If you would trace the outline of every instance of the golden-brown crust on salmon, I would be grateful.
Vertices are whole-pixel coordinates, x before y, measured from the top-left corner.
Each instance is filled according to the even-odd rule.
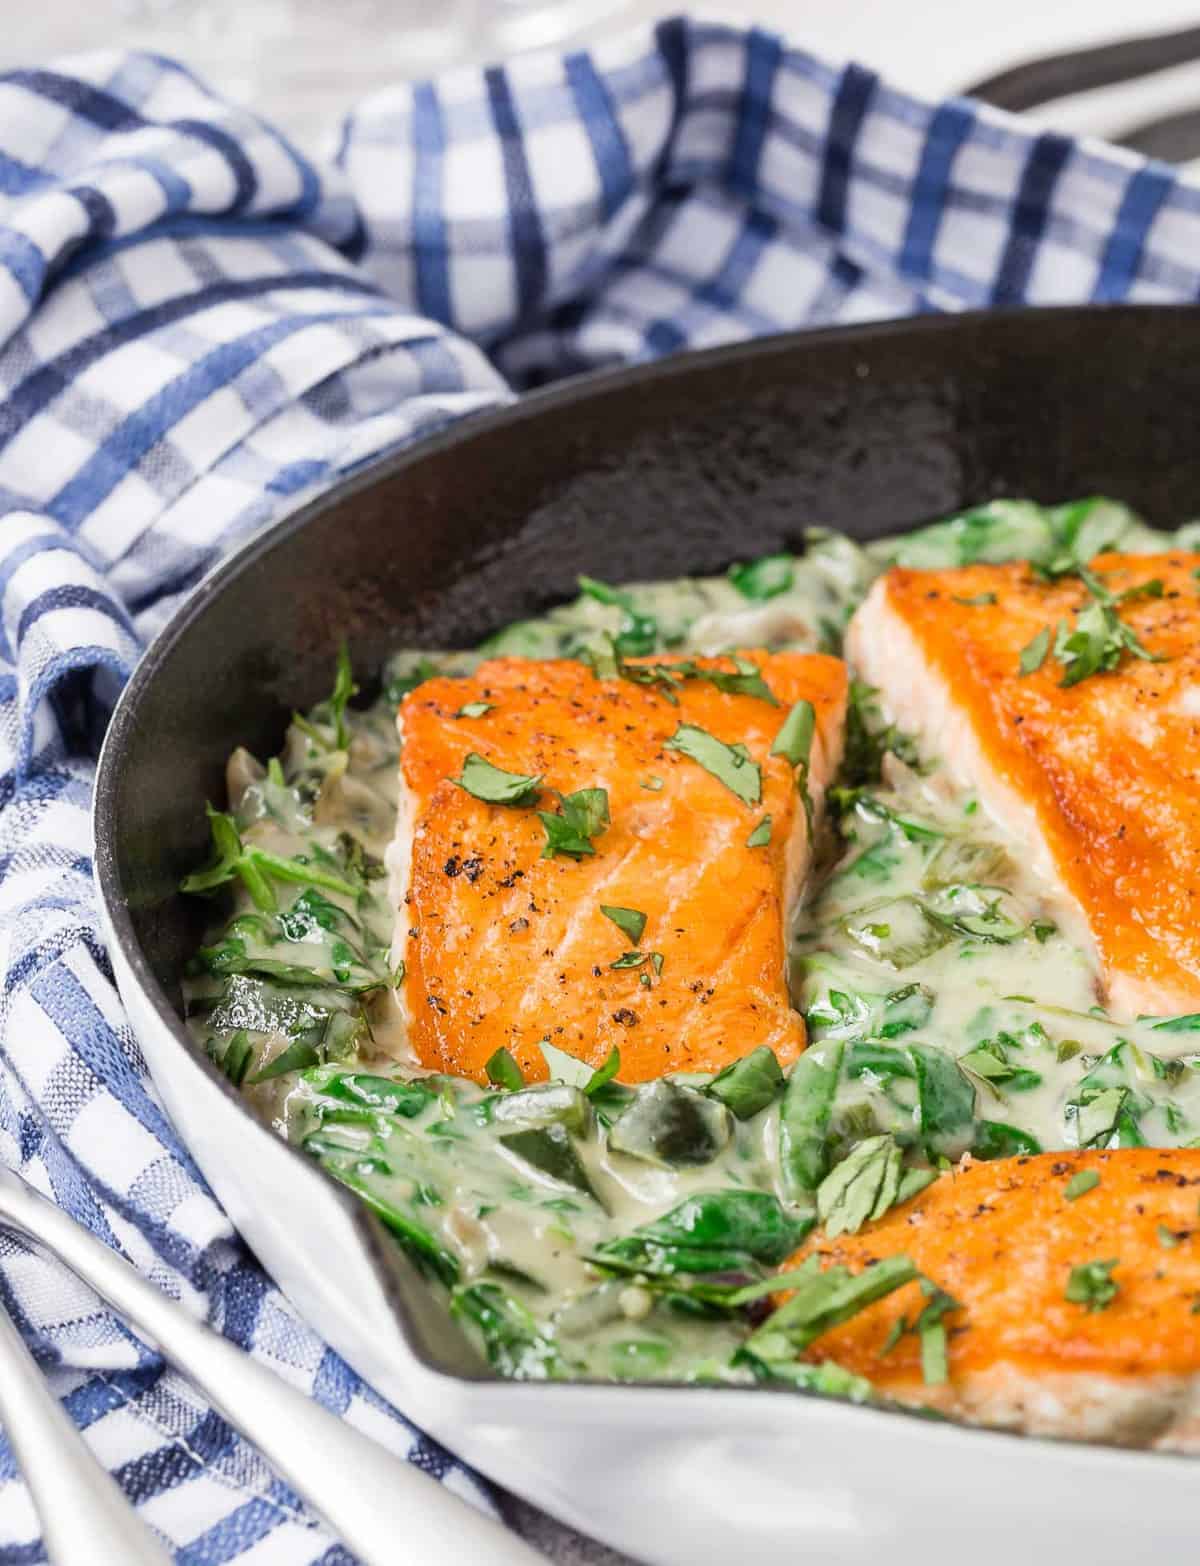
[[[789,763],[768,753],[792,702],[807,698],[815,707],[814,785],[827,775],[839,756],[848,678],[841,662],[819,655],[752,654],[779,703],[721,691],[708,681],[687,679],[673,704],[660,691],[623,679],[599,679],[580,662],[501,659],[485,662],[471,678],[428,680],[404,698],[400,711],[404,830],[412,834],[406,905],[400,908],[409,1045],[424,1066],[483,1080],[486,1060],[503,1045],[532,1080],[545,1077],[541,1038],[597,1067],[619,1045],[622,1080],[641,1081],[679,1070],[714,1071],[765,1043],[787,1064],[804,1048],[803,1021],[789,1004],[785,973],[785,905],[796,890],[789,858],[805,814]],[[471,751],[507,771],[545,777],[539,809],[555,810],[556,794],[603,786],[608,792],[611,823],[585,858],[541,857],[547,836],[535,809],[490,805],[454,783]],[[749,806],[695,761],[663,746],[681,722],[698,726],[727,744],[743,743],[762,770],[762,802]],[[645,912],[641,951],[662,953],[662,970],[610,966],[633,945],[600,910],[602,904]],[[769,843],[751,849],[745,841],[765,814],[774,821]],[[457,716],[474,701],[492,704],[481,717]],[[704,659],[705,667],[733,669],[728,660]]]
[[[941,571],[891,569],[877,585],[852,626],[851,652],[890,704],[913,709],[902,714],[949,750],[953,725],[960,722],[958,755],[945,758],[959,781],[1007,798],[1009,816],[1029,811],[1053,870],[1084,917],[1094,940],[1115,1014],[1184,1011],[1200,1007],[1200,597],[1195,576],[1200,555],[1173,552],[1167,556],[1099,556],[1091,568],[1114,596],[1156,579],[1163,585],[1161,597],[1134,597],[1119,605],[1120,618],[1160,662],[1124,653],[1117,667],[1063,688],[1063,665],[1050,653],[1035,672],[1020,674],[1021,651],[1044,628],[1075,624],[1074,613],[1093,601],[1077,576],[1045,583],[1026,564],[978,565]],[[915,702],[912,695],[927,670],[933,679]]]
[[[813,1361],[831,1360],[870,1379],[885,1395],[1015,1427],[1143,1442],[1159,1439],[1174,1426],[1173,1446],[1200,1434],[1200,1150],[1127,1150],[1053,1153],[987,1162],[969,1161],[856,1235],[812,1237],[787,1267],[812,1255],[858,1272],[891,1255],[907,1255],[922,1273],[960,1302],[962,1309],[946,1316],[949,1380],[943,1387],[923,1384],[919,1340],[910,1331],[882,1356],[889,1334],[903,1314],[911,1324],[926,1302],[917,1284],[909,1284],[818,1339],[805,1356]],[[1081,1263],[1113,1260],[1117,1294],[1105,1308],[1093,1310],[1065,1298],[1070,1271]],[[1069,1180],[1083,1170],[1098,1173],[1100,1183],[1072,1201],[1065,1196]]]

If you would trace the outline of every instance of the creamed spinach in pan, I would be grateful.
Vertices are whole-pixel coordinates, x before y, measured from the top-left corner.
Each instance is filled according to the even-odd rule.
[[[1077,570],[1102,549],[1153,550],[1194,543],[1200,528],[1155,534],[1120,504],[1091,500],[1054,508],[1002,501],[865,549],[838,535],[812,532],[803,553],[741,563],[720,578],[618,587],[584,578],[576,602],[501,631],[476,652],[399,652],[377,703],[358,709],[349,662],[341,660],[332,696],[292,722],[283,752],[264,764],[241,749],[229,759],[227,809],[210,811],[214,854],[183,888],[213,899],[214,922],[185,982],[188,1023],[199,1044],[262,1113],[378,1215],[498,1372],[521,1377],[792,1382],[864,1399],[873,1394],[862,1376],[796,1360],[824,1332],[915,1275],[902,1256],[853,1277],[843,1268],[778,1273],[814,1226],[846,1234],[910,1199],[966,1153],[979,1160],[1072,1148],[1200,1146],[1200,1016],[1112,1023],[1100,1008],[1095,958],[1058,925],[1028,856],[906,736],[886,726],[871,689],[852,681],[843,771],[828,797],[826,842],[790,938],[790,985],[810,1043],[789,1073],[762,1047],[715,1077],[672,1076],[634,1088],[619,1084],[617,1052],[596,1072],[546,1044],[551,1082],[528,1085],[505,1050],[491,1058],[488,1088],[406,1065],[384,857],[396,825],[398,743],[393,713],[400,696],[434,674],[467,673],[486,654],[598,660],[746,648],[839,650],[847,619],[881,569],[1027,560],[1050,572]],[[944,1315],[955,1306],[931,1278],[919,1326],[926,1377],[945,1377]],[[796,1291],[776,1310],[772,1292]]]

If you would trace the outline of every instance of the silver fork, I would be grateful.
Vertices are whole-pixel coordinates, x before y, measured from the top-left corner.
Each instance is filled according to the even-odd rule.
[[[88,1562],[120,1562],[135,1566],[170,1566],[171,1555],[131,1508],[116,1483],[98,1463],[48,1387],[41,1370],[6,1311],[0,1305],[0,1419],[32,1495],[49,1559],[58,1566],[84,1566]]]
[[[242,1432],[366,1566],[392,1566],[400,1558],[422,1561],[422,1566],[457,1566],[466,1559],[484,1560],[491,1566],[530,1566],[543,1559],[526,1544],[436,1481],[359,1433],[191,1316],[146,1281],[129,1264],[9,1170],[0,1168],[0,1221],[53,1252],[184,1374],[230,1424]],[[34,1499],[54,1566],[167,1566],[170,1554],[134,1513],[109,1475],[97,1464],[52,1393],[13,1323],[0,1311],[0,1415]]]

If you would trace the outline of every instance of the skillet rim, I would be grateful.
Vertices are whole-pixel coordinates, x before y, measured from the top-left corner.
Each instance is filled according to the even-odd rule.
[[[490,433],[539,421],[542,416],[617,391],[628,391],[719,367],[790,356],[811,346],[869,344],[898,337],[930,337],[1018,329],[1034,315],[1062,320],[1177,316],[1200,324],[1200,302],[1101,303],[975,310],[794,330],[671,355],[664,359],[585,372],[486,409],[453,419],[399,447],[385,449],[336,482],[302,499],[215,565],[152,638],[120,693],[108,725],[97,762],[92,808],[95,884],[104,919],[145,1002],[178,1048],[207,1075],[259,1135],[325,1181],[367,1252],[406,1348],[426,1374],[457,1386],[499,1386],[532,1400],[540,1396],[663,1392],[719,1392],[727,1395],[769,1392],[827,1406],[842,1403],[811,1390],[787,1386],[647,1381],[618,1383],[573,1378],[528,1382],[503,1376],[481,1361],[478,1373],[450,1368],[429,1356],[415,1331],[385,1229],[350,1193],[297,1148],[281,1139],[188,1036],[182,1019],[155,976],[136,936],[121,886],[116,853],[118,783],[123,736],[136,725],[138,705],[178,640],[239,575],[301,532],[325,512],[426,459]],[[948,1420],[944,1431],[1066,1449],[1084,1448],[1089,1454],[1195,1464],[1189,1456],[1071,1438],[1031,1435]],[[892,1404],[854,1404],[856,1413],[921,1420],[921,1412]]]

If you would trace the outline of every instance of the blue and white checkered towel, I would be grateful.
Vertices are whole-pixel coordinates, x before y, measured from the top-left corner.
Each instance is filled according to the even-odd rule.
[[[1190,300],[1200,292],[1200,190],[1161,166],[1023,126],[966,102],[921,104],[857,67],[833,67],[765,33],[674,21],[565,58],[540,57],[378,94],[349,116],[335,167],[317,168],[267,125],[223,102],[182,67],[154,57],[107,54],[0,78],[0,971],[3,975],[0,1154],[195,1312],[329,1405],[488,1506],[486,1488],[378,1400],[294,1312],[244,1250],[161,1110],[115,993],[95,921],[88,808],[98,736],[108,704],[145,643],[212,563],[311,489],[436,425],[563,374],[786,328],[938,309],[1095,299]],[[231,1430],[64,1271],[0,1235],[0,1290],[76,1420],[144,1515],[192,1566],[221,1562],[332,1563],[350,1559]],[[0,1443],[0,1564],[40,1560],[36,1521],[7,1447]]]

